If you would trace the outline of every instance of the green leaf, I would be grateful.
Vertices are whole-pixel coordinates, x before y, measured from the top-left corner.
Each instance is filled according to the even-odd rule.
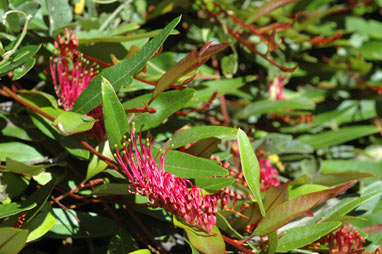
[[[7,157],[14,160],[23,161],[31,161],[40,160],[44,158],[44,156],[39,153],[35,148],[29,145],[23,143],[17,142],[2,142],[4,143],[0,143],[0,161],[5,161]]]
[[[57,180],[53,179],[50,182],[35,191],[28,197],[26,201],[30,203],[32,203],[32,202],[37,204],[37,206],[32,209],[27,211],[26,214],[26,220],[25,222],[27,223],[33,219],[44,206],[54,187],[55,187],[56,181]]]
[[[251,116],[264,114],[269,113],[284,113],[291,109],[298,110],[311,110],[315,108],[315,103],[311,99],[304,97],[294,98],[296,99],[284,100],[275,100],[277,101],[266,100],[258,101],[250,104],[242,110],[235,114],[234,118],[245,119]]]
[[[68,25],[71,22],[72,18],[72,10],[68,2],[68,0],[56,0],[54,1],[47,1],[47,6],[49,13],[50,35],[53,35],[53,32],[58,28],[64,27]]]
[[[152,252],[148,249],[139,249],[141,250],[137,250],[129,253],[130,254],[151,254]]]
[[[214,162],[210,160],[193,156],[179,151],[170,150],[167,154],[165,158],[164,166],[166,171],[171,173],[179,177],[186,178],[194,178],[210,176],[224,176],[228,175],[228,171],[224,168],[218,165]],[[155,154],[160,150],[154,147],[153,150],[153,154]]]
[[[197,186],[206,190],[210,192],[215,192],[220,190],[230,185],[235,182],[235,179],[230,177],[226,178],[227,177],[216,177],[212,178],[208,177],[198,177],[200,178],[195,178],[195,182]]]
[[[11,172],[19,174],[25,173],[26,174],[35,176],[39,174],[46,168],[47,168],[57,165],[55,164],[48,164],[32,165],[26,164],[15,160],[9,159],[11,158],[6,158],[6,164],[5,169]]]
[[[29,210],[35,207],[36,207],[37,204],[35,203],[23,202],[11,202],[13,203],[5,204],[1,204],[0,207],[0,218],[3,218],[11,216],[19,213],[25,211]]]
[[[234,139],[237,134],[237,129],[228,127],[220,126],[199,126],[177,132],[173,135],[171,143],[176,148],[181,147],[196,141],[212,137],[221,138],[227,139],[228,138]]]
[[[267,254],[273,254],[275,253],[278,246],[278,239],[277,232],[273,232],[268,235],[268,249]]]
[[[355,172],[368,172],[373,174],[376,175],[376,178],[370,179],[365,179],[365,183],[371,182],[377,180],[382,180],[382,165],[381,163],[365,161],[355,160],[324,160],[321,164],[321,169],[323,174],[334,173],[339,173],[348,171]]]
[[[289,199],[291,199],[307,194],[324,190],[328,189],[328,187],[326,186],[321,185],[317,184],[305,184],[289,190]]]
[[[235,236],[240,239],[241,239],[244,237],[234,229],[224,216],[220,213],[219,212],[216,216],[217,221],[216,223],[219,229],[220,229],[227,233]]]
[[[268,14],[277,9],[289,4],[300,1],[301,0],[270,0],[263,3],[263,4],[256,8],[254,13],[246,20],[246,23],[252,23],[256,21],[263,16]]]
[[[47,106],[53,106],[53,108],[57,109],[58,107],[57,99],[53,96],[50,94],[40,91],[22,90],[18,90],[18,94],[24,99],[36,106],[40,107]]]
[[[25,75],[32,69],[36,62],[36,59],[34,58],[30,58],[32,59],[27,60],[24,64],[20,66],[15,69],[14,68],[12,79],[13,81],[21,78]]]
[[[128,131],[129,127],[125,111],[116,94],[112,86],[109,81],[104,78],[103,77],[102,86],[103,110],[106,133],[109,143],[110,148],[113,152],[116,144],[119,150],[122,146],[121,141],[126,133]]]
[[[358,126],[344,127],[337,130],[328,131],[313,135],[303,135],[297,138],[297,140],[303,143],[307,144],[311,146],[315,149],[328,147],[341,144],[352,140],[360,138],[365,136],[374,134],[379,132],[379,127],[372,125],[367,125],[363,126]]]
[[[382,46],[382,42],[380,41],[367,41],[369,42],[364,43],[360,49],[360,51],[363,57],[368,60],[381,61],[382,59],[382,53],[380,49]]]
[[[320,221],[327,221],[333,218],[338,218],[336,217],[344,216],[359,206],[372,199],[382,194],[380,191],[373,191],[373,192],[366,194],[361,195],[363,196],[357,197],[352,197],[343,199],[340,203],[336,204],[335,206],[328,210],[323,210],[319,215],[317,218],[320,218]]]
[[[163,29],[157,36],[147,43],[146,43],[144,47],[131,57],[111,67],[105,69],[91,81],[89,85],[80,95],[77,99],[73,109],[74,112],[85,114],[100,104],[102,100],[101,91],[101,76],[105,77],[112,85],[115,91],[118,91],[122,85],[126,85],[132,82],[132,77],[141,71],[146,63],[162,45],[170,33],[180,21],[181,17],[176,18]]]
[[[46,235],[47,237],[56,238],[63,238],[70,237],[77,238],[98,237],[102,237],[107,236],[114,235],[118,228],[114,221],[108,218],[95,213],[89,212],[79,212],[69,209],[64,210],[59,208],[53,208],[54,215],[58,219],[54,225]],[[78,217],[79,221],[76,221]]]
[[[352,180],[358,180],[363,178],[374,177],[375,177],[375,175],[371,173],[365,172],[342,172],[340,173],[333,173],[325,174],[321,175],[313,180],[313,183],[328,186],[332,186],[342,184],[346,182],[348,182]]]
[[[194,106],[199,103],[207,101],[215,91],[218,91],[217,97],[218,96],[234,92],[239,88],[243,86],[247,83],[255,79],[254,75],[242,77],[233,79],[227,79],[208,81],[202,83],[200,87],[202,89],[197,89],[192,99],[184,106],[189,107]]]
[[[4,228],[0,228],[0,253],[3,254],[15,254],[19,253],[24,246],[28,235],[28,230],[15,228],[11,227],[2,227]]]
[[[186,231],[188,238],[192,245],[194,247],[203,253],[208,254],[225,254],[225,243],[219,230],[216,224],[211,230],[214,235],[208,235],[205,233],[200,232],[197,233],[190,227],[177,220],[174,216],[173,221],[175,226],[182,228]]]
[[[202,65],[212,56],[225,49],[230,43],[224,43],[211,46],[211,42],[207,42],[200,51],[192,50],[187,56],[183,58],[169,69],[159,80],[152,93],[152,97],[149,102],[149,104],[162,92],[177,81],[183,76],[196,69]]]
[[[94,154],[91,160],[88,165],[87,171],[86,178],[89,179],[105,170],[108,166],[106,162],[105,162],[97,156],[95,155]],[[112,160],[114,159],[114,158],[109,146],[108,141],[104,142],[101,142],[95,149],[103,155]]]
[[[98,186],[93,190],[93,194],[98,195],[125,195],[123,196],[129,195],[131,194],[131,190],[130,192],[129,189],[130,184],[116,183],[109,183],[107,184],[103,184]]]
[[[275,231],[289,222],[299,217],[304,216],[314,216],[310,210],[310,209],[343,192],[355,183],[352,182],[345,185],[335,188],[312,193],[297,197],[293,199],[280,204],[278,206],[274,206],[269,210],[256,229],[253,234],[256,235],[265,235]]]
[[[74,112],[69,112],[65,111],[60,114],[57,117],[53,123],[54,126],[59,129],[61,134],[66,136],[71,135],[77,133],[84,132],[90,130],[93,126],[95,122],[95,119],[91,117],[84,115],[79,114]]]
[[[109,43],[130,42],[140,40],[153,37],[158,35],[161,30],[154,30],[149,32],[130,35],[125,36],[111,35],[108,33],[103,34],[98,30],[94,30],[90,31],[86,31],[78,34],[77,32],[79,43],[80,45],[92,43]],[[175,35],[179,34],[179,32],[174,30],[169,33],[169,35]]]
[[[181,109],[193,96],[195,91],[192,89],[185,89],[180,91],[171,91],[165,92],[159,95],[156,100],[151,103],[150,107],[156,108],[157,112],[153,114],[148,113],[144,113],[136,114],[133,120],[135,123],[137,128],[140,128],[143,124],[143,130],[147,130],[158,126],[167,118],[177,111]],[[147,102],[151,99],[151,94],[147,94],[142,96],[137,97],[123,103],[124,109],[130,109],[144,106],[143,102]]]
[[[237,133],[237,137],[239,149],[242,168],[244,175],[245,179],[259,206],[262,216],[265,216],[265,210],[262,201],[260,191],[260,167],[256,156],[254,152],[251,144],[245,132],[239,129]]]
[[[27,223],[23,225],[23,229],[28,229],[30,233],[29,234],[26,242],[30,242],[39,238],[46,234],[53,226],[55,224],[56,220],[51,210],[49,203],[46,203],[44,207],[41,209],[40,213]]]
[[[112,237],[108,245],[107,253],[122,253],[120,254],[128,253],[132,253],[130,252],[136,250],[140,249],[135,239],[128,232],[121,230],[119,233]]]
[[[316,241],[322,237],[326,235],[340,226],[342,222],[334,221],[326,222],[322,223],[303,226],[290,229],[282,233],[286,233],[278,240],[277,252],[282,252],[284,253],[296,249],[303,247],[311,243]]]

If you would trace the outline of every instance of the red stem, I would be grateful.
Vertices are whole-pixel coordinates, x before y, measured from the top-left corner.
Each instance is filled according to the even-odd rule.
[[[245,252],[246,253],[250,254],[254,254],[254,252],[252,252],[249,250],[243,247],[239,244],[237,240],[234,240],[227,237],[223,235],[222,236],[224,240],[224,241],[238,249]]]
[[[53,116],[52,116],[48,114],[31,104],[27,102],[21,98],[7,87],[5,85],[1,85],[2,90],[4,91],[17,102],[27,107],[45,117],[54,123],[55,119]],[[118,171],[119,169],[117,165],[110,159],[106,157],[97,151],[85,141],[81,139],[78,135],[74,134],[72,136],[84,147],[104,161],[111,167]]]

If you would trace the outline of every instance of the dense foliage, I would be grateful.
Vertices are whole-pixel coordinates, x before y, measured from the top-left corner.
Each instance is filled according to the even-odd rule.
[[[276,253],[382,253],[382,248],[382,107],[382,43],[381,0],[355,0],[341,1],[319,0],[198,0],[194,1],[112,0],[0,0],[0,14],[4,18],[0,28],[0,223],[0,253]]]

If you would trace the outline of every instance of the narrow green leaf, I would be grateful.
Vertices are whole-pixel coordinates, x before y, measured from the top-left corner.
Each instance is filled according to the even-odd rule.
[[[13,203],[5,204],[1,204],[0,207],[0,218],[3,218],[11,216],[19,213],[25,211],[29,210],[33,208],[37,205],[36,203],[18,202],[11,202]]]
[[[278,205],[269,210],[256,229],[253,234],[256,235],[265,235],[270,233],[278,229],[286,224],[292,220],[302,216],[314,216],[310,210],[310,209],[343,192],[355,183],[352,182],[345,185],[335,188],[312,193],[297,197],[293,199]]]
[[[188,238],[192,245],[194,247],[203,253],[208,254],[225,254],[225,243],[219,230],[216,224],[211,230],[214,235],[209,235],[205,233],[201,232],[196,233],[195,230],[179,221],[173,216],[173,221],[175,226],[182,228],[186,231]]]
[[[315,103],[311,99],[304,97],[294,98],[296,99],[284,100],[278,100],[274,101],[266,100],[258,101],[250,104],[242,110],[235,114],[234,118],[245,119],[251,116],[264,114],[269,113],[283,113],[288,112],[286,111],[290,109],[301,110],[311,110],[315,108]]]
[[[101,237],[114,235],[118,228],[114,221],[108,218],[98,214],[90,212],[79,212],[69,209],[65,210],[58,208],[53,208],[54,215],[58,219],[54,225],[46,235],[47,237],[56,238],[64,238],[68,237],[79,238],[86,238],[90,236],[93,237]]]
[[[317,184],[328,186],[333,186],[341,184],[348,182],[352,180],[357,180],[365,178],[374,177],[375,177],[375,175],[371,173],[365,172],[342,172],[338,173],[334,173],[324,174],[314,179],[312,183]]]
[[[230,138],[234,139],[237,134],[237,129],[228,127],[220,126],[199,126],[188,129],[180,131],[174,134],[171,144],[176,148],[181,147],[196,141],[212,137],[220,138],[221,137],[225,139]]]
[[[243,236],[235,230],[232,226],[227,220],[221,213],[218,213],[216,216],[217,221],[217,225],[219,228],[220,229],[229,234],[234,235],[238,238],[241,239],[243,238]]]
[[[48,183],[35,191],[28,197],[26,201],[32,203],[32,202],[37,204],[38,205],[34,208],[26,212],[26,220],[25,222],[27,223],[33,219],[37,214],[44,206],[54,187],[56,183],[55,178]]]
[[[268,235],[268,249],[267,254],[274,254],[276,251],[278,244],[278,239],[277,232],[273,232]]]
[[[341,144],[359,138],[377,133],[380,131],[378,126],[372,125],[367,125],[365,126],[354,126],[341,128],[337,130],[333,130],[319,133],[314,135],[305,135],[299,136],[297,140],[303,143],[307,144],[311,146],[315,149],[328,147]]]
[[[141,71],[146,63],[162,45],[171,32],[180,21],[181,17],[177,17],[171,22],[154,38],[150,41],[139,51],[131,57],[111,67],[105,69],[91,81],[89,85],[80,95],[77,99],[73,109],[74,112],[85,114],[100,104],[102,100],[101,91],[101,76],[105,77],[106,79],[110,81],[115,91],[118,91],[122,85],[126,85],[132,83],[132,77]]]
[[[47,168],[57,165],[55,164],[48,164],[32,165],[24,163],[15,160],[9,159],[11,158],[6,158],[6,164],[5,169],[11,172],[19,174],[24,173],[35,176],[39,174],[46,168]]]
[[[8,157],[14,160],[23,161],[30,161],[39,160],[43,159],[43,155],[42,155],[33,147],[29,145],[23,143],[17,142],[3,142],[5,143],[0,143],[0,161],[5,161],[7,157]]]
[[[255,12],[247,19],[246,23],[252,23],[256,21],[263,16],[266,15],[275,10],[289,4],[300,1],[301,0],[268,0],[270,1],[265,1],[262,5],[255,9]]]
[[[69,112],[65,111],[60,114],[57,117],[53,123],[54,126],[59,129],[61,134],[66,136],[71,135],[77,133],[84,132],[90,130],[93,126],[95,122],[95,119],[91,117],[84,115],[79,114],[74,112]]]
[[[186,178],[194,178],[212,176],[228,176],[228,171],[224,168],[218,165],[214,162],[210,160],[193,156],[179,151],[170,150],[167,154],[165,160],[165,170],[179,177]],[[160,150],[154,147],[153,148],[153,154],[155,155]]]
[[[122,147],[121,142],[122,138],[126,133],[128,131],[129,127],[125,111],[116,94],[112,86],[109,81],[104,78],[103,77],[102,86],[103,110],[106,133],[109,144],[111,151],[114,151],[116,144],[119,149]]]
[[[2,227],[4,228],[0,228],[0,253],[5,254],[16,254],[20,252],[24,246],[28,235],[28,230],[15,228],[11,227]]]
[[[290,229],[284,232],[285,233],[278,241],[277,252],[282,252],[284,253],[307,245],[319,239],[334,230],[341,225],[341,222],[335,221],[327,222],[322,223],[303,226]]]
[[[56,220],[51,210],[49,203],[46,203],[44,207],[42,209],[40,213],[29,222],[23,225],[23,229],[28,229],[30,233],[29,234],[26,242],[30,242],[39,238],[46,234],[53,226],[55,224]]]
[[[202,177],[198,178],[195,178],[195,182],[197,186],[211,192],[215,192],[220,190],[230,185],[235,182],[235,179],[230,177],[226,178],[227,177],[213,177],[215,178],[207,177]]]
[[[230,43],[224,43],[211,46],[211,42],[207,42],[200,51],[192,50],[189,54],[174,65],[165,73],[163,75],[159,80],[152,93],[152,98],[150,99],[150,103],[162,92],[166,89],[172,84],[179,80],[183,76],[196,69],[202,65],[212,56],[225,49]]]
[[[320,191],[327,189],[329,189],[329,187],[317,184],[303,184],[292,189],[292,187],[289,191],[289,199],[291,199],[307,194]]]
[[[167,118],[169,117],[177,111],[184,107],[184,106],[193,96],[195,92],[193,89],[187,89],[189,88],[179,91],[171,91],[165,92],[159,95],[156,99],[150,106],[154,108],[158,111],[153,114],[148,113],[136,114],[135,113],[134,120],[137,129],[143,126],[143,130],[147,130],[158,126]],[[151,99],[151,94],[147,94],[145,95],[136,97],[123,103],[124,109],[130,109],[144,106],[143,102],[147,102]]]
[[[259,206],[262,216],[265,216],[265,210],[262,201],[260,191],[260,167],[256,156],[254,152],[251,144],[245,132],[239,129],[237,133],[237,137],[240,155],[241,163],[245,179]]]

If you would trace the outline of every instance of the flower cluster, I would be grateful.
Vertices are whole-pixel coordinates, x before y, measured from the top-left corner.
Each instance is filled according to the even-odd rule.
[[[278,178],[279,174],[277,170],[274,168],[269,160],[261,157],[258,157],[259,164],[260,168],[260,176],[261,192],[263,192],[270,188],[277,186],[281,184]]]
[[[134,132],[134,124],[131,129],[131,138],[126,141],[126,136],[123,141],[123,148],[120,153],[116,146],[116,159],[132,184],[132,192],[147,197],[150,204],[154,207],[162,207],[190,225],[210,233],[212,228],[216,223],[216,217],[217,211],[216,207],[217,199],[214,195],[203,195],[202,190],[192,184],[189,180],[178,177],[170,173],[165,171],[164,164],[166,155],[170,149],[165,150],[166,144],[162,151],[158,152],[154,158],[152,153],[153,141],[148,138],[143,142],[140,132],[137,139]],[[159,164],[156,164],[159,156]],[[139,146],[137,145],[138,140]]]
[[[77,49],[79,44],[77,39],[73,34],[72,30],[65,29],[65,36],[58,35],[58,41],[53,42],[57,52],[50,60],[50,69],[52,78],[56,93],[59,99],[59,104],[63,107],[65,111],[71,111],[78,97],[85,89],[91,81],[99,72],[97,64],[91,63],[83,57],[82,53]],[[103,139],[105,135],[104,124],[102,120],[95,123],[95,124],[91,132],[94,137],[99,141]],[[89,115],[98,114],[102,112],[102,106],[98,106],[89,113]]]
[[[336,253],[348,253],[362,248],[362,246],[365,240],[359,233],[356,228],[350,225],[342,227],[334,232],[332,232],[324,237],[320,240],[320,244],[325,244],[327,243],[329,248],[331,252]]]

